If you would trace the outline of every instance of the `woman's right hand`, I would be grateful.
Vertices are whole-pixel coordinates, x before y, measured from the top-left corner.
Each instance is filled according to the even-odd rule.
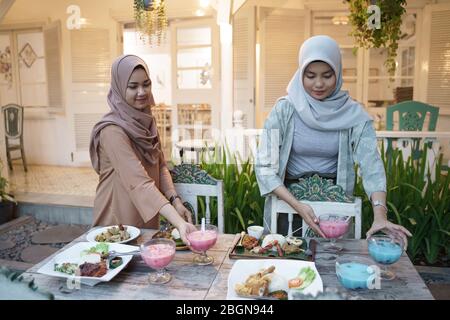
[[[188,246],[190,246],[190,242],[188,241],[187,236],[188,234],[197,230],[195,226],[190,223],[186,222],[182,222],[177,228],[180,234],[180,236],[183,242]]]
[[[302,218],[316,234],[320,235],[323,238],[327,238],[320,228],[318,224],[318,220],[311,206],[303,203],[299,203],[299,205],[297,209],[297,212]]]

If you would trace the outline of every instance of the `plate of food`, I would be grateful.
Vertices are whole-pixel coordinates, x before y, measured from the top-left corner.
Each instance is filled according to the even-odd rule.
[[[163,238],[170,239],[174,241],[176,245],[176,250],[180,251],[183,250],[189,250],[189,248],[181,239],[179,232],[174,226],[170,227],[166,230],[161,230],[156,233],[152,236],[152,239],[159,238]]]
[[[137,228],[132,226],[124,225],[118,224],[120,225],[111,226],[96,228],[92,230],[88,233],[86,237],[87,241],[91,242],[95,242],[116,243],[120,244],[129,242],[137,238],[140,234],[140,230]]]
[[[261,259],[289,259],[309,261],[314,261],[316,245],[315,240],[307,241],[306,239],[292,236],[288,237],[278,234],[268,234],[260,239],[258,239],[243,232],[239,240],[232,249],[229,256],[233,259],[250,259],[254,258]]]
[[[38,273],[58,277],[79,279],[82,283],[93,286],[100,282],[110,281],[113,278],[131,261],[133,255],[122,255],[119,257],[109,257],[109,252],[114,251],[121,253],[126,253],[139,250],[139,247],[113,243],[104,243],[94,244],[91,242],[80,242],[65,250],[56,255],[38,270]]]
[[[254,299],[285,300],[300,299],[304,295],[310,295],[315,296],[319,293],[323,292],[323,282],[313,262],[293,260],[282,260],[263,259],[259,260],[237,260],[234,264],[229,274],[227,300],[242,299]]]

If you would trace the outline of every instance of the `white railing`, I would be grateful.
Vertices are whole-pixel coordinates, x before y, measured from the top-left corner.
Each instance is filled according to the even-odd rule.
[[[436,162],[439,158],[441,150],[441,139],[450,139],[450,132],[442,131],[376,131],[377,139],[380,141],[384,141],[385,148],[387,148],[389,139],[393,145],[392,147],[401,150],[403,159],[407,159],[411,156],[415,141],[413,139],[421,139],[420,144],[420,150],[423,150],[424,144],[431,143],[431,145],[427,151],[426,167],[430,169],[431,177],[432,181],[434,181],[436,176],[435,167]],[[450,166],[450,159],[448,162],[448,166]]]
[[[243,120],[244,116],[242,111],[238,110],[234,112],[233,119],[233,129],[226,133],[225,139],[230,150],[232,152],[238,153],[243,161],[244,161],[250,157],[254,157],[256,154],[258,143],[263,129],[249,129],[243,127]]]
[[[207,150],[211,150],[212,146],[222,147],[225,143],[232,154],[239,154],[241,160],[244,161],[256,155],[258,145],[263,129],[247,128],[243,127],[244,119],[244,115],[242,111],[238,110],[233,113],[233,128],[224,132],[217,133],[212,140],[208,139],[186,140],[192,145],[190,149],[187,145],[186,150],[191,149],[198,153]],[[433,180],[435,176],[434,167],[435,169],[435,162],[439,157],[441,150],[441,139],[448,139],[450,143],[450,132],[436,131],[375,131],[378,141],[384,141],[385,148],[390,139],[394,147],[401,150],[405,161],[411,154],[411,149],[413,145],[414,139],[421,138],[421,146],[425,143],[431,142],[431,147],[428,151],[427,156],[427,164],[432,174]],[[206,142],[203,148],[197,145],[202,141]],[[181,145],[179,142],[176,153],[178,153]],[[197,159],[200,159],[197,153]],[[448,164],[450,167],[450,160]]]

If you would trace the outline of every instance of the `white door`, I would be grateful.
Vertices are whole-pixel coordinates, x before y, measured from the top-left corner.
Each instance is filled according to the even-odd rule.
[[[174,129],[172,132],[173,156],[177,157],[175,143],[180,140],[197,138],[201,139],[211,138],[213,129],[220,130],[220,87],[219,32],[215,21],[211,19],[195,19],[197,20],[175,22],[171,23],[172,59],[172,125]]]

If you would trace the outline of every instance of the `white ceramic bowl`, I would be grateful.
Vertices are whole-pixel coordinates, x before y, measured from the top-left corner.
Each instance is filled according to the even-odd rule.
[[[249,226],[247,229],[247,233],[251,236],[259,240],[261,237],[263,233],[264,229],[262,226]]]

